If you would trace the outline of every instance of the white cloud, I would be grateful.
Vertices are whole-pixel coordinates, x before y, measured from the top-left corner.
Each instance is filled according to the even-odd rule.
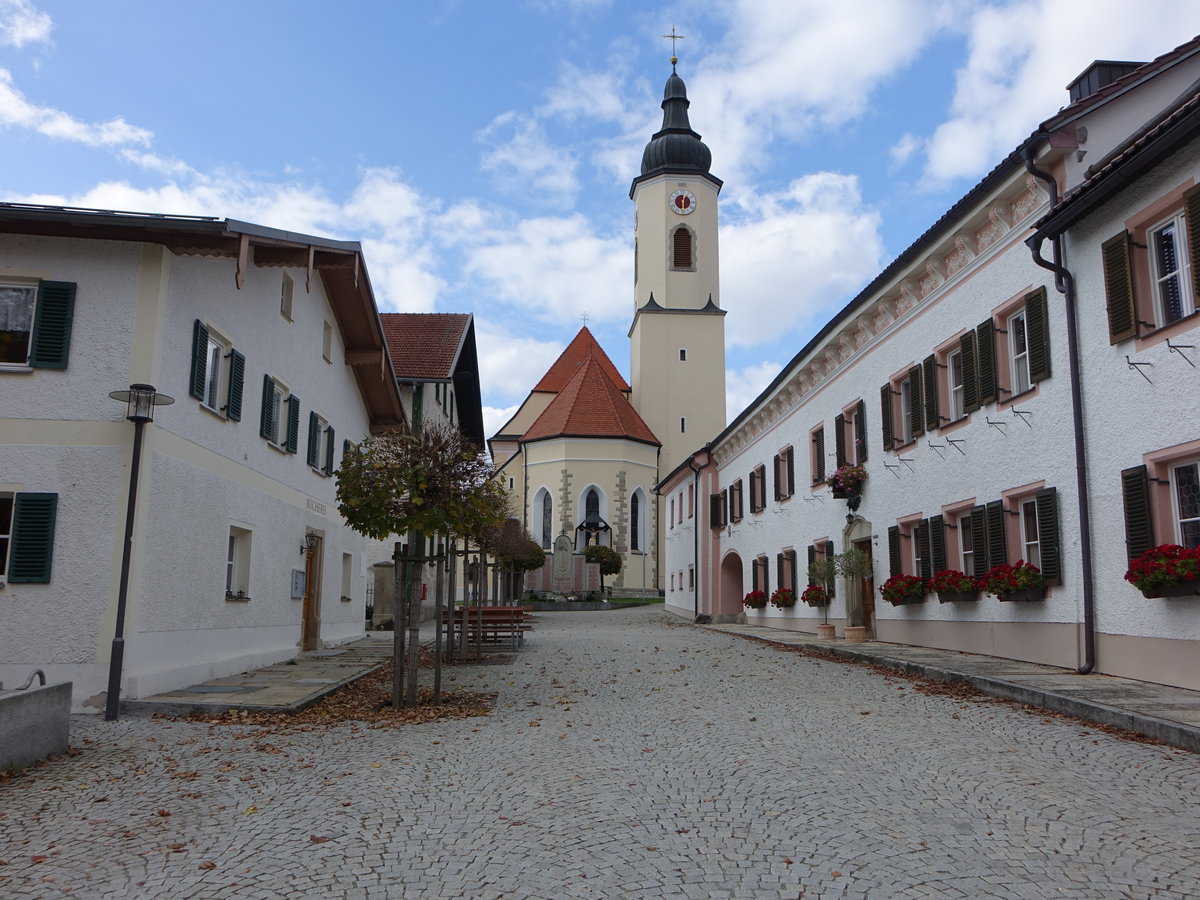
[[[743,411],[782,370],[782,364],[772,361],[765,361],[747,367],[739,371],[730,369],[726,373],[726,404],[727,414],[730,420]]]
[[[893,171],[905,165],[924,144],[923,140],[910,133],[905,133],[889,150]]]
[[[75,142],[94,147],[119,148],[134,146],[146,147],[151,143],[152,132],[129,124],[121,117],[98,123],[84,122],[60,110],[31,103],[14,85],[12,75],[8,70],[0,69],[0,125],[14,126],[33,130],[53,138]]]
[[[784,193],[742,197],[743,206],[751,212],[721,228],[722,280],[722,306],[729,311],[726,321],[727,339],[731,345],[751,346],[772,341],[789,332],[804,332],[820,325],[845,304],[850,293],[879,269],[883,255],[879,215],[863,206],[857,177],[824,172],[794,180]]]
[[[7,45],[20,48],[27,44],[40,43],[49,43],[52,26],[52,21],[49,15],[36,9],[28,0],[0,0],[0,45]]]
[[[475,320],[482,389],[485,395],[503,400],[522,401],[563,351],[565,344],[558,340],[545,340],[517,335],[486,317],[477,315]]]
[[[563,149],[552,146],[537,121],[508,111],[495,118],[477,137],[490,147],[480,160],[483,169],[496,175],[499,186],[503,189],[537,197],[547,201],[559,202],[574,195],[580,189],[575,173],[575,160]]]
[[[466,272],[488,283],[498,298],[540,320],[568,324],[576,321],[584,310],[595,320],[618,320],[632,315],[632,251],[627,239],[601,236],[593,232],[589,218],[579,214],[567,217],[523,219],[514,228],[492,232],[481,245],[468,251]]]
[[[519,403],[502,408],[483,406],[483,420],[485,440],[494,436],[511,418],[519,408]]]
[[[1076,5],[1055,0],[1023,0],[1019,2],[975,8],[968,21],[968,60],[956,77],[956,91],[948,119],[930,136],[924,180],[932,188],[957,178],[978,177],[1012,149],[1041,122],[1069,101],[1064,86],[1095,59],[1128,59],[1149,61],[1200,30],[1200,5],[1191,0],[1154,0],[1142,14],[1131,14],[1129,6],[1121,0],[1092,0],[1084,17]]]

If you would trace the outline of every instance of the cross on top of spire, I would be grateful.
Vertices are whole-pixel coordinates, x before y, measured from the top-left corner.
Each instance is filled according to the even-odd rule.
[[[675,27],[673,24],[671,33],[661,36],[665,39],[668,39],[672,41],[672,54],[670,61],[673,67],[677,64],[678,60],[676,53],[676,43],[678,40],[685,39],[686,36],[676,33]]]

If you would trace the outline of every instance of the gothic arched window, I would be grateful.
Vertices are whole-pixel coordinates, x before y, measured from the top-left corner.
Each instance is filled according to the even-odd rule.
[[[599,495],[595,488],[591,488],[588,492],[585,499],[585,519],[590,520],[594,520],[599,518]]]
[[[634,551],[641,550],[640,539],[641,499],[640,492],[636,492],[631,496],[630,511],[630,530],[631,538],[630,549]]]
[[[687,226],[681,225],[674,230],[672,237],[672,267],[676,269],[690,269],[694,267],[693,248],[693,239],[691,230]]]
[[[548,491],[543,493],[542,502],[541,542],[544,549],[548,549],[551,547],[552,535],[552,498]]]

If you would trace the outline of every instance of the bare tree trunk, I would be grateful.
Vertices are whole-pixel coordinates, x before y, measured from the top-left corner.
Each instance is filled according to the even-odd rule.
[[[410,536],[410,548],[416,548],[413,561],[409,564],[406,593],[408,640],[408,656],[407,660],[408,678],[406,698],[406,706],[413,707],[417,705],[420,617],[421,602],[424,598],[424,587],[423,583],[418,586],[425,566],[426,540],[422,533],[413,530]],[[414,587],[417,589],[414,600]]]
[[[392,706],[397,709],[401,707],[404,694],[404,656],[403,625],[405,620],[402,616],[401,606],[406,583],[404,558],[406,554],[405,546],[400,542],[395,542],[393,555],[394,577],[392,605],[393,643],[393,666]]]
[[[446,544],[438,544],[437,553],[435,584],[435,639],[433,700],[435,704],[441,702],[442,655],[442,638],[445,578]]]
[[[483,607],[486,603],[488,595],[488,577],[486,557],[481,547],[477,560],[477,588],[478,592],[477,604],[476,659],[481,661],[482,657],[483,629]]]
[[[457,544],[456,540],[450,540],[447,557],[449,566],[448,591],[447,643],[446,648],[446,662],[449,663],[453,661],[456,632],[455,616],[456,610],[456,594],[458,565]]]

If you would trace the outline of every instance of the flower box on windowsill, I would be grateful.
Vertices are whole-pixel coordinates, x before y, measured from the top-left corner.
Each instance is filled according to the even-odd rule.
[[[917,594],[915,595],[908,595],[894,599],[889,599],[888,601],[892,606],[907,605],[914,605],[924,603],[926,599],[926,594]]]
[[[978,591],[942,591],[936,592],[940,603],[977,601],[980,595]]]
[[[1046,586],[1015,591],[1003,595],[999,595],[998,599],[1002,601],[1024,602],[1045,600]]]
[[[1149,599],[1166,598],[1176,598],[1200,596],[1200,580],[1192,580],[1173,585],[1159,586],[1142,590],[1143,596]]]
[[[225,597],[227,601],[249,602],[252,599],[243,591],[239,591],[235,593],[231,591],[227,591]]]
[[[834,486],[832,488],[832,497],[835,499],[846,499],[849,497],[849,493],[845,489]]]

